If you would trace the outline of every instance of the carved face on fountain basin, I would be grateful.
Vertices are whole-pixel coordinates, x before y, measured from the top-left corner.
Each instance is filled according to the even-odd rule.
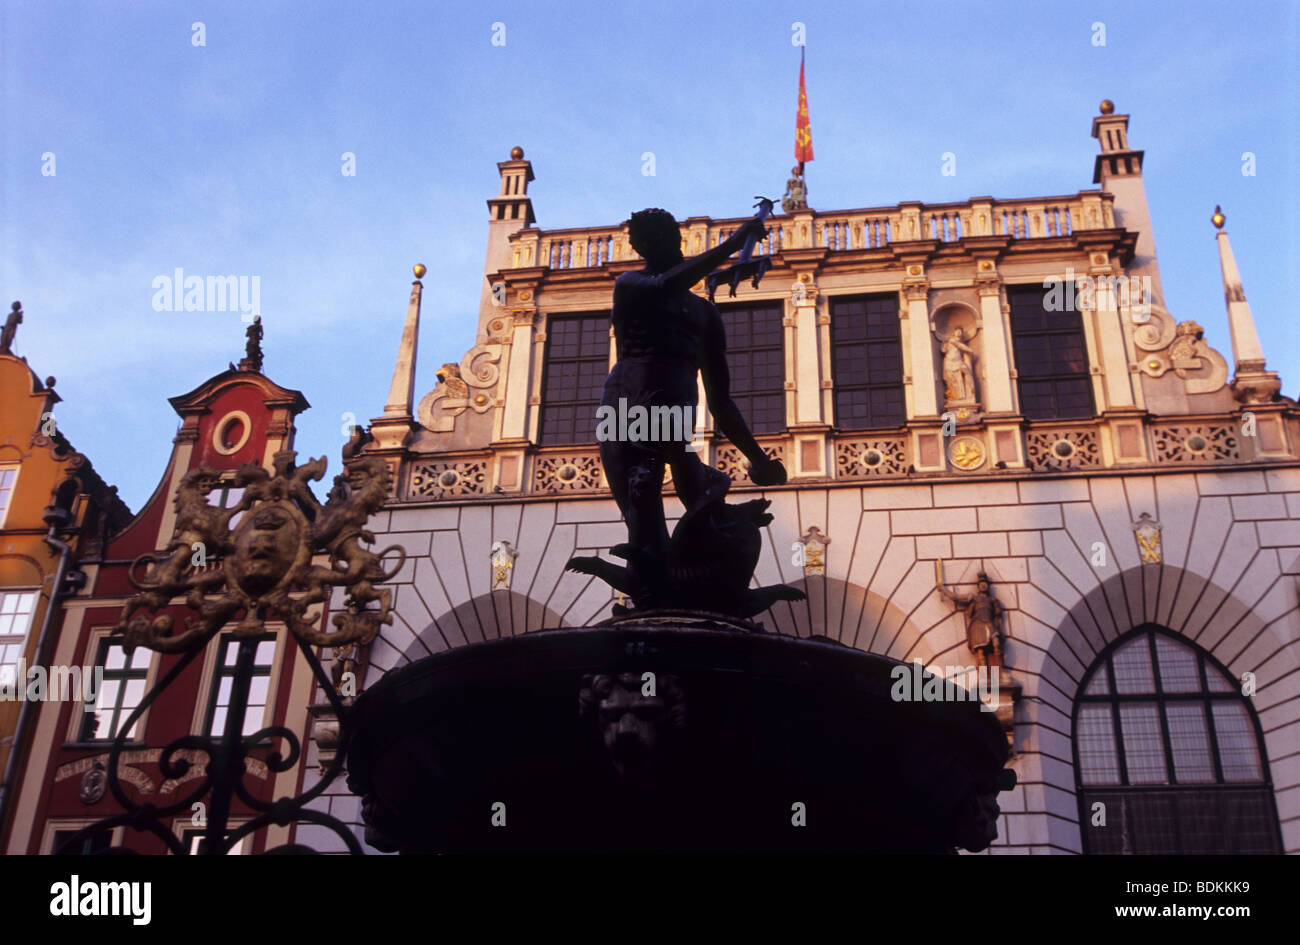
[[[636,775],[655,767],[659,757],[662,739],[670,728],[680,728],[684,721],[684,699],[678,682],[674,677],[661,676],[651,685],[637,673],[599,674],[586,678],[580,696],[580,706],[584,714],[594,711],[607,752],[617,771],[624,775]],[[653,684],[654,695],[647,694]]]

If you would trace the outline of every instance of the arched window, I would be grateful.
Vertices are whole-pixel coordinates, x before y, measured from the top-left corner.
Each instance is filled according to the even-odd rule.
[[[1240,686],[1213,657],[1183,638],[1155,625],[1145,625],[1122,637],[1101,654],[1085,676],[1074,706],[1074,756],[1084,853],[1099,854],[1249,854],[1282,852],[1278,817],[1258,720]]]

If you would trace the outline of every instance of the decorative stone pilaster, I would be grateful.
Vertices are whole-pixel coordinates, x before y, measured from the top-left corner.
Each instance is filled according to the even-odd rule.
[[[783,244],[783,249],[810,249],[816,247],[815,216],[809,209],[793,213],[783,225],[788,227],[788,244]]]
[[[1089,274],[1095,285],[1093,312],[1082,315],[1092,318],[1100,355],[1105,399],[1100,405],[1103,413],[1112,409],[1130,408],[1136,406],[1125,340],[1126,331],[1119,310],[1119,301],[1114,290],[1116,279],[1128,279],[1122,272],[1117,277],[1106,253],[1090,253]],[[1138,299],[1139,318],[1145,309],[1143,303],[1150,300]]]
[[[924,267],[918,264],[907,265],[907,275],[902,288],[902,296],[904,304],[902,330],[911,362],[911,419],[938,417],[938,410],[934,356],[934,343],[929,328],[928,296],[929,284],[924,275]]]
[[[993,215],[993,198],[989,197],[973,198],[970,203],[970,229],[963,232],[968,236],[980,237],[994,235]]]
[[[794,377],[796,391],[794,425],[810,423],[819,424],[825,421],[822,412],[822,377],[820,366],[822,359],[818,355],[818,307],[819,291],[812,272],[805,271],[798,273],[792,286],[791,307],[794,323],[793,339]]]
[[[981,259],[977,261],[976,285],[980,301],[980,318],[983,335],[982,358],[982,376],[986,409],[989,414],[1009,414],[1015,412],[1012,388],[1009,336],[1001,305],[1002,299],[1001,278],[992,259]]]
[[[506,363],[501,367],[506,382],[497,397],[504,401],[500,438],[506,440],[522,440],[530,435],[529,414],[535,320],[538,314],[531,288],[517,290],[508,311],[510,327],[502,359]]]

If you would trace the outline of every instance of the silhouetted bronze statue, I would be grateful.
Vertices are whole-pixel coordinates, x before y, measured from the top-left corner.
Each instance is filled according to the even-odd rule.
[[[599,435],[602,465],[628,528],[628,542],[610,550],[628,563],[625,567],[594,557],[573,557],[567,568],[599,577],[631,598],[635,609],[684,608],[748,617],[769,608],[774,601],[803,599],[802,591],[783,585],[753,589],[749,587],[761,546],[760,527],[770,523],[769,500],[758,499],[734,506],[723,502],[731,481],[722,471],[705,465],[690,448],[694,423],[674,437],[669,429],[611,437]],[[647,261],[643,270],[623,274],[615,282],[612,313],[617,360],[604,386],[601,409],[620,410],[628,403],[655,411],[679,410],[692,418],[697,404],[697,371],[701,378],[716,428],[735,444],[750,462],[750,478],[758,485],[782,485],[788,476],[782,463],[765,455],[731,397],[724,327],[717,307],[689,290],[744,245],[752,245],[767,234],[763,221],[772,206],[769,202],[722,244],[688,260],[682,257],[680,228],[670,212],[649,208],[633,215],[629,223],[630,244]],[[674,486],[686,510],[669,538],[662,499],[665,464],[672,468]]]

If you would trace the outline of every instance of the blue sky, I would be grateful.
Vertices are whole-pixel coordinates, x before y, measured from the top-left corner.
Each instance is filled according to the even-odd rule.
[[[417,397],[433,386],[435,369],[473,345],[487,226],[485,200],[498,190],[496,163],[521,144],[538,175],[531,190],[540,227],[615,224],[643,206],[663,206],[682,216],[747,214],[755,192],[781,193],[792,159],[798,54],[790,24],[806,24],[808,90],[816,158],[808,167],[810,205],[817,209],[1072,193],[1093,186],[1090,123],[1103,96],[1131,115],[1130,142],[1146,151],[1145,179],[1168,308],[1176,319],[1200,321],[1210,345],[1231,356],[1210,212],[1221,203],[1266,355],[1292,397],[1300,393],[1300,334],[1292,326],[1297,279],[1300,4],[1292,3],[939,2],[538,4],[306,3],[71,3],[7,0],[0,4],[3,300],[22,300],[27,315],[15,346],[41,376],[58,376],[58,425],[135,510],[155,488],[178,421],[165,398],[188,391],[242,355],[244,326],[237,312],[154,312],[152,280],[181,266],[187,273],[259,276],[268,376],[304,393],[313,406],[298,422],[299,457],[326,455],[337,472],[344,414],[378,416],[387,394],[414,262],[427,264]],[[656,153],[656,176],[641,176],[642,152]],[[343,151],[356,154],[356,176],[341,174]],[[956,176],[941,174],[941,154],[956,154]],[[1242,176],[1242,152],[1256,154],[1256,175]],[[204,23],[206,47],[191,45],[194,22]],[[493,22],[505,23],[505,46],[492,45]],[[41,175],[44,153],[55,153],[55,176]],[[1093,45],[1095,22],[1104,23],[1106,46]]]

